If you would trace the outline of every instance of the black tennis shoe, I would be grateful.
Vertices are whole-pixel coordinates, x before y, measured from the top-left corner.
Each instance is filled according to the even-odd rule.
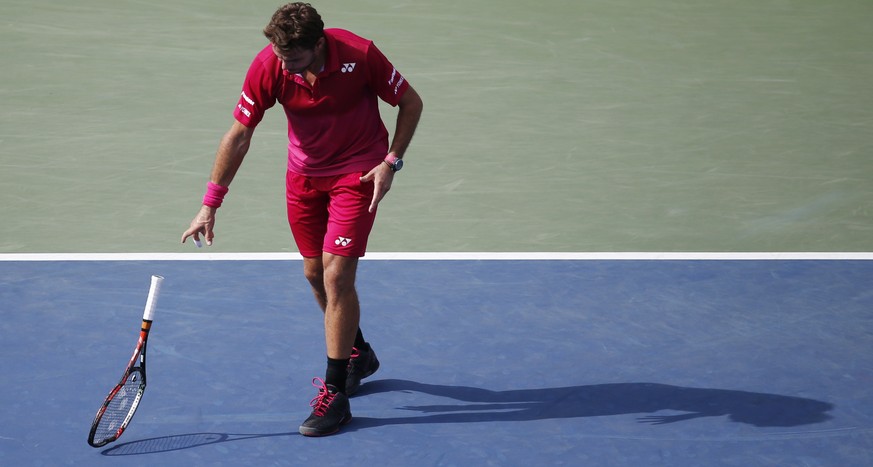
[[[348,368],[346,383],[346,393],[350,396],[357,392],[361,384],[361,380],[370,376],[376,372],[380,365],[375,353],[372,348],[364,349],[353,348]]]
[[[313,385],[319,389],[318,395],[309,403],[313,410],[311,414],[299,428],[300,434],[311,437],[326,436],[338,432],[341,426],[350,422],[352,418],[348,397],[344,394],[339,392],[335,386],[326,384],[321,378],[313,378]]]

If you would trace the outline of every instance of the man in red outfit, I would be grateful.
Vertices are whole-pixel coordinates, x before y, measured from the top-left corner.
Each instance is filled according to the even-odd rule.
[[[359,329],[360,309],[355,284],[358,261],[364,254],[378,205],[389,190],[417,126],[423,105],[418,93],[372,42],[343,29],[325,29],[320,16],[310,4],[298,2],[279,7],[263,32],[271,43],[259,52],[249,68],[234,115],[235,122],[221,140],[202,207],[182,236],[182,242],[192,236],[198,243],[202,234],[208,246],[213,243],[215,214],[247,152],[256,126],[261,122],[265,111],[277,102],[283,106],[288,122],[288,165],[286,183],[288,220],[297,246],[304,259],[304,273],[324,314],[327,367],[324,380],[316,378],[319,393],[312,403],[313,411],[300,427],[302,435],[317,436],[332,434],[351,419],[348,396],[358,389],[361,380],[377,370],[380,363]],[[389,146],[388,132],[379,113],[378,100],[399,107],[394,133]]]

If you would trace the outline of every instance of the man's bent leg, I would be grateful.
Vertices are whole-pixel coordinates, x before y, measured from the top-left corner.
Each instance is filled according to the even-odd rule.
[[[355,279],[358,259],[338,256],[325,252],[321,258],[314,257],[304,258],[304,272],[312,287],[315,297],[324,312],[325,336],[328,358],[325,379],[315,378],[312,383],[319,389],[318,396],[312,401],[313,410],[310,416],[299,426],[299,432],[306,436],[323,436],[336,432],[340,426],[349,422],[352,417],[346,387],[352,347],[359,330],[360,309],[354,283]]]
[[[355,286],[358,258],[338,256],[328,253],[323,253],[323,277],[326,300],[325,315],[325,334],[327,357],[333,359],[348,359],[351,354],[360,321],[360,306]]]
[[[310,284],[317,303],[322,311],[326,311],[327,305],[327,297],[324,282],[324,264],[321,256],[315,257],[304,257],[304,275]]]
[[[361,380],[370,376],[378,370],[380,364],[375,353],[365,340],[359,326],[356,331],[350,359],[346,369],[345,393],[350,396],[356,392],[360,386]],[[326,312],[327,304],[327,294],[324,283],[324,263],[321,256],[304,258],[304,273],[312,288],[315,298],[323,312]],[[341,370],[341,361],[345,363],[346,359],[333,359],[329,357],[328,364],[332,381],[335,374],[339,374]],[[326,331],[326,341],[328,340]]]

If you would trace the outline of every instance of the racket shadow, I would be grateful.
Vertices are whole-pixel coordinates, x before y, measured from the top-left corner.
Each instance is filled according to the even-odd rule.
[[[206,432],[175,435],[151,438],[122,443],[101,451],[102,455],[111,457],[152,454],[183,450],[221,443],[262,438],[293,436],[300,435],[296,432],[261,434],[235,434]]]
[[[346,431],[389,425],[446,423],[511,422],[634,414],[638,414],[637,423],[653,425],[671,424],[704,417],[726,416],[730,421],[761,427],[791,427],[820,423],[833,418],[827,413],[834,408],[833,404],[812,399],[774,394],[721,389],[682,387],[655,383],[614,383],[552,388],[496,391],[473,387],[426,384],[407,380],[390,379],[373,381],[363,385],[357,397],[386,392],[415,392],[454,400],[458,403],[396,407],[412,415],[387,418],[356,417]],[[683,412],[669,415],[656,414],[660,411]]]

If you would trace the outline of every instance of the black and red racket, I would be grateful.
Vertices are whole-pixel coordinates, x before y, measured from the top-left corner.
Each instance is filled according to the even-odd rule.
[[[98,411],[92,424],[87,443],[95,448],[103,446],[118,439],[125,430],[136,411],[146,387],[146,355],[147,341],[163,277],[154,274],[151,278],[151,284],[143,315],[140,335],[134,352],[119,383],[110,391],[103,404]]]

